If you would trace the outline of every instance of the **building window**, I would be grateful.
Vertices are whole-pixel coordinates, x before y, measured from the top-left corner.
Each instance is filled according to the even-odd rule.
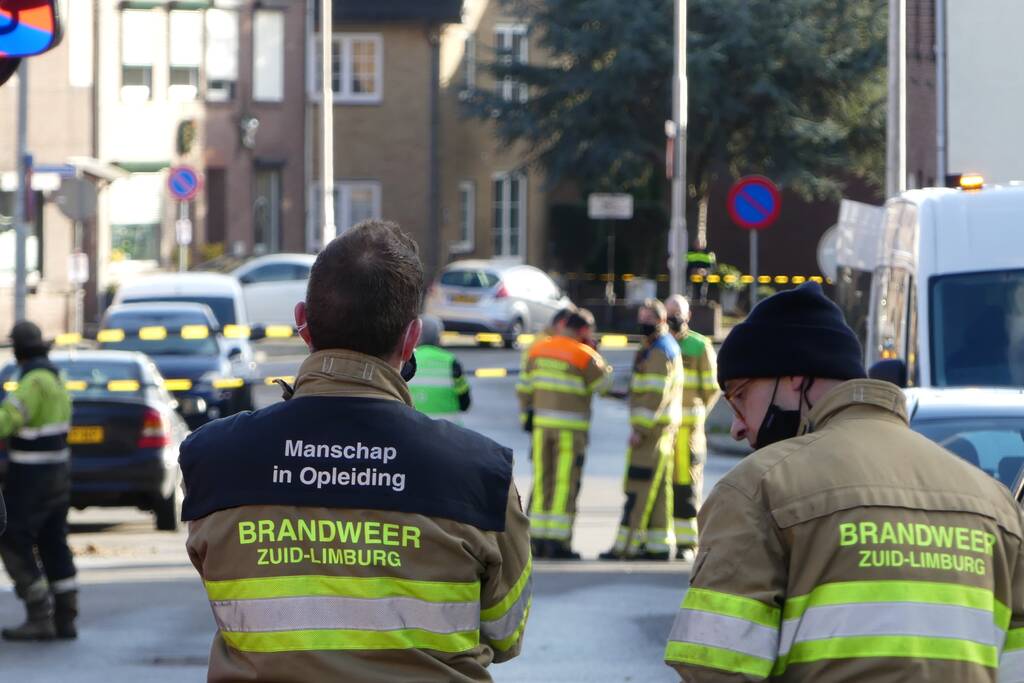
[[[365,220],[381,218],[381,186],[379,182],[371,181],[347,181],[338,183],[338,188],[336,194],[336,222],[339,233]]]
[[[463,181],[458,184],[458,237],[449,250],[453,253],[465,253],[472,252],[475,247],[475,183],[471,181]]]
[[[493,182],[493,196],[494,256],[521,259],[523,254],[523,239],[525,235],[526,177],[521,172],[495,175]]]
[[[165,185],[164,173],[136,173],[116,180],[110,185],[111,227],[111,257],[113,261],[136,260],[158,261],[160,256],[160,237]]]
[[[260,254],[280,251],[282,178],[281,168],[261,168],[256,170],[255,181],[255,198],[253,206],[254,226],[254,253]]]
[[[463,77],[463,87],[464,91],[470,92],[474,90],[476,86],[476,72],[477,68],[476,57],[476,38],[475,34],[470,34],[466,37],[464,50]]]
[[[253,61],[253,96],[256,101],[279,102],[284,99],[284,12],[272,10],[256,10],[254,14]]]
[[[176,101],[197,100],[199,93],[199,72],[202,59],[203,19],[201,12],[173,10],[169,14],[169,65],[170,69],[169,76],[168,99]]]
[[[16,192],[0,187],[0,286],[13,286],[16,269],[15,259],[17,234],[14,228],[14,219]],[[44,200],[42,192],[33,191],[28,199],[28,233],[26,239],[26,270],[30,286],[38,283],[41,274],[42,254],[42,224]]]
[[[332,71],[332,87],[335,103],[358,104],[375,104],[382,102],[383,60],[383,40],[381,34],[346,34],[338,33],[333,36]],[[322,72],[320,55],[321,43],[319,37],[314,43],[316,47],[315,53],[311,54],[312,65],[309,72],[316,75],[311,84],[311,98],[319,99],[322,80]]]
[[[209,9],[206,13],[206,25],[207,37],[205,61],[206,81],[206,99],[210,102],[225,102],[233,100],[236,94],[238,75],[239,31],[239,19],[236,11]]]
[[[505,65],[518,64],[526,64],[529,60],[528,30],[526,25],[520,24],[498,24],[495,29],[495,44],[497,56],[500,63]],[[505,101],[513,101],[526,102],[528,97],[528,86],[511,78],[507,77],[496,83],[497,91]]]
[[[121,99],[126,102],[142,102],[152,99],[154,54],[155,42],[153,38],[157,33],[158,27],[156,13],[150,10],[141,10],[127,9],[121,13],[121,60],[122,70]]]

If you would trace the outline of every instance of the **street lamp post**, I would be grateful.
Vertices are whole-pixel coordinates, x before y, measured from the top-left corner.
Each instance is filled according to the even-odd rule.
[[[675,50],[673,88],[673,146],[671,200],[671,216],[669,240],[669,265],[671,293],[682,293],[685,287],[684,281],[688,240],[685,213],[686,165],[686,147],[688,98],[686,68],[686,22],[687,0],[675,0]]]
[[[334,200],[334,155],[333,78],[332,61],[333,39],[333,0],[321,0],[321,58],[322,62],[321,107],[321,177],[322,234],[321,246],[325,247],[337,235]]]

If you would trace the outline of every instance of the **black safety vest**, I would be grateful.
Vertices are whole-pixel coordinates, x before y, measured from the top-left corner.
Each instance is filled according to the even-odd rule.
[[[507,499],[512,476],[512,451],[483,436],[442,420],[434,420],[395,400],[321,396],[302,396],[262,409],[211,422],[190,435],[182,445],[179,458],[185,485],[182,520],[193,520],[227,508],[248,505],[276,505],[386,510],[449,519],[489,531],[504,531]]]

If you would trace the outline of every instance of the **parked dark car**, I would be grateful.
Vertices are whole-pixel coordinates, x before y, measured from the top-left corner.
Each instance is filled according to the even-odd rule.
[[[252,408],[252,389],[246,380],[252,376],[251,364],[243,360],[241,352],[225,340],[212,310],[205,304],[152,302],[111,306],[105,311],[97,341],[101,349],[135,351],[148,354],[166,379],[167,387],[179,402],[179,409],[190,428],[194,429],[211,420]]]
[[[945,388],[941,389],[907,389],[908,407],[911,418],[911,427],[997,479],[1012,490],[1018,489],[1019,476],[1024,466],[1024,391],[1010,388]]]
[[[177,461],[180,444],[189,433],[188,427],[175,410],[176,402],[165,388],[159,370],[144,354],[131,352],[71,350],[51,353],[50,358],[60,370],[72,397],[72,422],[68,440],[71,448],[72,506],[79,509],[90,507],[134,507],[155,513],[156,529],[172,531],[178,528],[181,502],[181,476]],[[12,361],[0,368],[0,400],[15,387],[19,376],[17,365]],[[7,443],[0,440],[0,470],[7,472]]]

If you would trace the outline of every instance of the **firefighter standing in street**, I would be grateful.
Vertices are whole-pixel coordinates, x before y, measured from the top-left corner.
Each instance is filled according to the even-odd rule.
[[[182,445],[180,459],[186,492],[182,517],[189,522],[188,553],[204,582],[218,628],[210,658],[208,680],[213,683],[268,679],[280,683],[338,680],[374,683],[410,681],[490,682],[487,666],[518,655],[531,600],[529,525],[512,478],[512,451],[478,434],[413,410],[407,384],[421,324],[417,316],[422,298],[423,274],[415,242],[393,224],[366,220],[325,246],[312,268],[305,302],[296,305],[296,326],[310,350],[287,401],[213,422],[194,432]]]
[[[670,330],[678,342],[681,350],[684,370],[684,385],[682,403],[682,422],[676,436],[673,485],[673,509],[677,559],[692,559],[697,541],[697,511],[701,503],[704,465],[707,458],[707,446],[704,421],[720,395],[716,374],[716,355],[710,339],[689,328],[690,312],[689,302],[682,295],[673,295],[665,302]]]
[[[580,310],[569,315],[561,332],[532,345],[526,367],[517,386],[524,426],[532,435],[533,488],[529,514],[535,557],[556,559],[579,559],[579,555],[571,550],[572,534],[590,424],[592,395],[606,392],[610,385],[612,369],[591,346],[595,319],[587,310]]]
[[[437,416],[454,416],[469,409],[471,404],[470,387],[460,363],[455,355],[440,346],[443,329],[440,320],[433,316],[421,315],[422,331],[415,355],[417,367],[416,375],[409,383],[409,389],[416,409],[428,415]]]
[[[666,310],[662,302],[652,299],[644,302],[638,313],[642,344],[635,357],[629,392],[630,434],[625,483],[626,498],[621,524],[612,549],[600,555],[600,559],[636,559],[669,560],[674,546],[672,483],[675,434],[681,422],[682,414],[683,369],[679,345],[668,331]]]
[[[2,637],[9,640],[44,640],[76,637],[77,595],[76,568],[67,541],[67,516],[70,500],[70,451],[67,440],[71,417],[71,402],[57,369],[48,359],[49,344],[44,342],[40,329],[31,322],[23,321],[15,325],[10,335],[19,369],[16,387],[0,405],[0,439],[9,439],[9,463],[4,484],[8,515],[8,529],[0,538],[0,557],[14,584],[16,594],[26,605],[27,621],[19,627],[2,629]]]
[[[667,646],[666,659],[686,681],[706,683],[741,681],[954,681],[962,683],[1024,682],[1024,519],[1008,491],[993,478],[910,429],[904,395],[896,385],[865,379],[860,345],[837,308],[813,282],[764,300],[730,333],[720,350],[718,378],[734,411],[732,436],[759,449],[724,476],[700,511],[700,545],[691,580]]]

